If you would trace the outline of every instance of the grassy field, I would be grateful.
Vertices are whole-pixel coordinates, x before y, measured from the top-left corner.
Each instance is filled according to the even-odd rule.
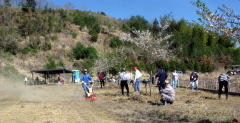
[[[216,94],[209,93],[201,91],[194,91],[180,88],[176,89],[176,102],[172,105],[162,106],[160,102],[160,97],[159,99],[157,88],[154,89],[154,93],[152,96],[144,94],[144,90],[142,95],[134,93],[132,87],[130,97],[120,95],[120,90],[117,85],[112,85],[106,89],[97,90],[100,96],[101,97],[114,105],[109,104],[108,108],[109,112],[113,112],[118,115],[122,117],[125,121],[132,122],[145,122],[149,121],[154,122],[204,122],[235,122],[240,121],[239,117],[240,115],[240,97],[230,96],[229,100],[225,100],[225,95],[223,95],[221,100],[219,100]]]
[[[195,91],[183,89],[176,89],[176,102],[172,105],[162,106],[158,94],[157,88],[155,86],[153,95],[145,94],[144,87],[142,94],[134,93],[131,85],[130,88],[130,95],[129,97],[121,95],[119,85],[116,83],[107,83],[107,86],[101,89],[97,83],[94,90],[98,98],[98,101],[92,102],[86,101],[83,96],[81,85],[69,83],[61,86],[53,85],[25,86],[21,83],[1,79],[0,84],[1,88],[0,89],[1,96],[0,97],[0,122],[5,123],[9,122],[14,123],[24,123],[28,122],[47,123],[63,123],[68,122],[72,123],[81,122],[97,122],[101,123],[112,122],[240,122],[240,97],[230,95],[229,100],[225,100],[223,95],[221,100],[218,100],[217,95],[201,91]]]

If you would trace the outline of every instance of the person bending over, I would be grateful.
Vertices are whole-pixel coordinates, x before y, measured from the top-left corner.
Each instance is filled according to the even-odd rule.
[[[173,104],[173,103],[175,99],[175,92],[172,86],[171,86],[169,81],[167,79],[165,83],[166,83],[166,84],[165,88],[161,90],[160,97],[161,95],[161,100],[160,101],[164,104],[162,105],[166,105],[168,103]]]
[[[223,86],[225,88],[226,98],[227,100],[228,98],[228,85],[230,81],[230,77],[229,74],[220,74],[218,78],[218,82],[219,86],[218,92],[219,100],[221,98],[222,90]]]

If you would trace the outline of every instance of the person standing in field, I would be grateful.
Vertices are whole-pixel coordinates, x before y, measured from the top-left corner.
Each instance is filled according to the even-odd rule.
[[[83,73],[80,80],[81,80],[83,89],[86,95],[88,95],[86,94],[90,91],[88,89],[90,88],[88,88],[90,84],[90,83],[92,80],[92,79],[91,75],[87,73],[87,69],[85,69],[84,68]]]
[[[218,78],[219,89],[218,90],[218,96],[220,100],[221,98],[221,97],[223,86],[225,88],[226,100],[228,99],[228,86],[230,81],[230,77],[229,74],[220,74]]]
[[[25,75],[24,81],[24,85],[27,85],[28,83],[28,79]]]
[[[62,84],[61,83],[61,78],[59,74],[57,77],[58,85]]]
[[[134,74],[134,78],[135,84],[134,88],[136,92],[140,92],[141,90],[140,83],[142,75],[142,73],[137,69],[139,68],[135,66],[134,69],[135,70]]]
[[[127,96],[129,96],[129,91],[128,82],[130,79],[130,77],[128,73],[126,73],[125,69],[123,69],[119,76],[120,76],[120,83],[122,95],[124,95],[124,86],[126,88],[127,92]]]
[[[174,70],[174,72],[172,74],[172,85],[174,89],[178,87],[179,85],[179,76],[176,70]]]
[[[105,74],[102,72],[98,74],[98,77],[100,82],[101,88],[105,86]]]
[[[165,88],[166,85],[165,80],[166,80],[168,76],[164,69],[162,69],[164,68],[160,66],[159,69],[158,74],[157,72],[156,78],[158,78],[158,83],[157,84],[159,89],[159,93],[161,93],[161,90]]]
[[[198,88],[198,73],[196,72],[192,72],[190,76],[190,83],[192,87],[192,90],[197,90]]]

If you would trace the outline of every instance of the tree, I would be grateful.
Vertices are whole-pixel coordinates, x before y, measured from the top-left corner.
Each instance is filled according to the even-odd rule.
[[[27,3],[28,7],[34,10],[36,6],[36,1],[34,0],[27,0]]]
[[[145,31],[137,30],[132,31],[134,37],[129,33],[123,33],[120,37],[122,41],[129,42],[136,45],[138,47],[142,49],[149,54],[149,59],[153,62],[164,59],[168,59],[167,56],[168,53],[169,55],[168,44],[166,41],[172,36],[169,34],[167,34],[165,33],[167,29],[169,26],[168,22],[164,23],[159,25],[160,30],[157,37],[159,38],[155,39],[152,35],[152,33],[148,30]]]
[[[147,30],[149,26],[148,23],[148,22],[144,17],[140,16],[132,16],[129,20],[128,19],[126,23],[127,25],[127,26],[131,29],[127,31],[138,30],[142,30],[140,31],[144,30]]]
[[[216,32],[222,35],[226,35],[230,37],[235,41],[233,42],[240,42],[240,15],[234,13],[233,9],[230,8],[224,5],[220,6],[216,12],[213,12],[209,9],[208,8],[205,3],[204,3],[200,0],[195,1],[197,2],[193,2],[193,6],[194,5],[199,9],[196,13],[202,17],[198,20],[206,27],[212,31]]]
[[[128,53],[130,49],[122,47],[123,48],[116,49],[113,53],[112,52],[110,56],[103,57],[98,59],[94,62],[94,73],[102,72],[106,72],[112,70],[112,69],[118,67],[116,66],[124,67],[126,67],[121,64],[125,61],[126,61],[127,57],[127,53]]]
[[[9,6],[11,6],[11,0],[4,0],[4,5]]]
[[[157,19],[155,18],[153,22],[152,28],[151,31],[154,37],[156,37],[158,35],[159,31],[159,23]]]

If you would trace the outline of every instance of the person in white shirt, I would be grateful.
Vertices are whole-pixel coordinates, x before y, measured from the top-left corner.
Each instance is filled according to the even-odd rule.
[[[172,74],[172,85],[174,89],[178,87],[179,85],[179,76],[177,72],[176,71],[175,69],[174,72]]]
[[[218,92],[219,99],[221,99],[222,89],[224,87],[226,95],[226,101],[228,98],[228,88],[230,80],[230,74],[226,73],[227,74],[220,74],[218,78],[219,87]]]
[[[126,88],[127,92],[127,96],[129,96],[129,91],[128,82],[130,79],[130,78],[129,74],[125,72],[125,70],[124,68],[120,74],[120,83],[122,94],[123,96],[124,94],[124,86]]]
[[[24,82],[24,84],[27,85],[28,79],[25,75]]]
[[[135,91],[140,92],[141,91],[140,84],[141,79],[142,75],[142,74],[135,65],[134,69],[135,71],[134,76],[135,86],[134,87]]]

